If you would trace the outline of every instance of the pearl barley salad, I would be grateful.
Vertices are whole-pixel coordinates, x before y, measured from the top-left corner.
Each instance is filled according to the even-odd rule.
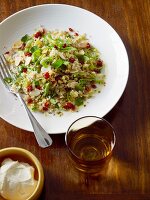
[[[6,78],[5,81],[10,84],[12,90],[23,94],[25,100],[30,109],[34,111],[47,112],[55,114],[61,114],[65,111],[78,111],[80,106],[85,106],[87,99],[91,98],[95,93],[100,92],[101,86],[105,84],[105,76],[103,72],[104,64],[100,57],[99,51],[90,43],[85,34],[81,35],[70,28],[66,31],[58,31],[60,30],[49,31],[43,28],[41,28],[32,35],[25,34],[20,41],[16,42],[13,46],[10,51],[6,52],[5,56],[11,67],[12,74],[12,78]]]

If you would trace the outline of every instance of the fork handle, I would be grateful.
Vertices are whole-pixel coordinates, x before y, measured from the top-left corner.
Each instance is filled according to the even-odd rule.
[[[42,127],[33,115],[27,106],[23,99],[19,93],[16,94],[19,99],[22,103],[24,107],[27,112],[29,118],[31,122],[34,132],[35,138],[36,136],[37,143],[38,143],[40,147],[44,148],[50,146],[52,144],[52,140],[50,136],[48,134]]]

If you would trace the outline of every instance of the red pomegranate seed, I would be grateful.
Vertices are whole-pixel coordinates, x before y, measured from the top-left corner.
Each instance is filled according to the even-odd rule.
[[[37,38],[41,37],[42,35],[43,34],[39,31],[35,33],[34,37]]]
[[[55,78],[56,81],[60,80],[62,76],[61,75],[57,75]]]
[[[71,57],[70,59],[69,57],[69,62],[72,63],[74,63],[75,59]]]
[[[5,53],[5,54],[9,54],[11,52],[8,51],[6,52]]]
[[[44,75],[44,78],[47,79],[51,76],[50,75],[47,71]]]
[[[94,84],[92,84],[91,87],[95,89],[96,88],[98,87]]]
[[[24,56],[32,56],[32,53],[28,52],[23,53],[26,55]]]
[[[27,88],[27,92],[31,92],[33,90],[32,85],[29,85]]]
[[[98,69],[93,70],[97,73],[100,73],[100,70]]]
[[[45,101],[44,107],[47,107],[48,108],[50,104],[49,104],[48,100],[46,103]]]
[[[69,28],[69,31],[73,32],[74,30],[71,28]]]
[[[84,62],[85,61],[80,60],[80,62],[79,60],[80,64],[82,64],[83,66]]]
[[[97,66],[101,67],[103,64],[104,63],[100,60],[98,60],[96,64]]]
[[[43,107],[43,111],[48,111],[48,107]]]
[[[27,68],[23,68],[22,72],[26,73],[27,72]]]
[[[67,44],[66,46],[66,42],[63,46],[63,48],[66,48]]]
[[[87,42],[86,48],[90,48],[92,46],[88,43]]]
[[[75,105],[74,105],[70,102],[68,102],[64,105],[64,109],[69,110],[67,109],[75,110]]]
[[[28,105],[29,104],[33,102],[34,101],[30,98],[28,99],[27,100]]]
[[[40,85],[37,85],[36,88],[40,90],[42,89]]]
[[[58,49],[58,48],[55,44],[54,48]]]
[[[73,35],[78,36],[79,36],[79,34],[77,32]]]

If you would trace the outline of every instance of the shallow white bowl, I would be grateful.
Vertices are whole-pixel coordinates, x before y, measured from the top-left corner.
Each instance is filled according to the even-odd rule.
[[[65,112],[62,117],[50,115],[51,116],[46,116],[40,113],[34,113],[34,115],[48,133],[61,133],[65,132],[70,124],[78,118],[88,115],[94,115],[102,117],[108,113],[115,105],[120,98],[125,88],[127,82],[129,70],[128,58],[127,53],[122,41],[114,29],[105,21],[96,15],[86,10],[76,7],[67,5],[55,4],[50,4],[48,5],[41,5],[25,9],[5,19],[0,25],[0,53],[2,53],[9,49],[14,42],[22,37],[23,35],[32,33],[42,25],[47,29],[54,29],[65,30],[71,27],[81,34],[86,33],[92,44],[99,49],[102,58],[106,65],[106,86],[103,88],[101,93],[96,95],[94,98],[90,99],[88,104],[78,112],[73,113],[71,112]],[[0,81],[0,90],[2,95],[0,97],[0,116],[8,122],[18,127],[32,132],[33,130],[27,115],[20,103],[15,97],[7,92]]]

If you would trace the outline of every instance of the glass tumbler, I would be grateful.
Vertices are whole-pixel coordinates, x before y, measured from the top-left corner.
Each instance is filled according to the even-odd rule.
[[[65,137],[65,141],[68,148],[69,154],[74,166],[79,170],[83,172],[90,173],[94,173],[98,171],[109,159],[112,153],[116,141],[115,132],[111,124],[107,121],[105,119],[94,116],[86,116],[76,120],[76,121],[71,124],[66,133]]]

